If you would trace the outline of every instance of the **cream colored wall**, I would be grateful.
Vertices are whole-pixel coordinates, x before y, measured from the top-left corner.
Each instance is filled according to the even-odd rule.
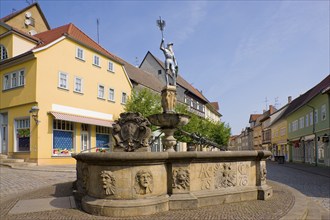
[[[2,92],[1,91],[0,108],[1,110],[21,105],[28,103],[35,102],[36,100],[36,74],[35,76],[36,68],[36,60],[34,59],[29,61],[19,64],[9,68],[3,69],[1,67],[0,74],[0,84]],[[10,89],[3,91],[3,76],[8,73],[10,73],[21,69],[25,69],[25,85],[21,87]]]
[[[272,141],[270,141],[274,144],[286,143],[287,141],[287,130],[286,132],[287,125],[287,121],[285,120],[281,120],[281,121],[271,126],[272,134]],[[284,135],[281,135],[281,129],[285,129],[286,133],[285,131]]]
[[[13,35],[13,49],[12,56],[16,56],[26,52],[30,50],[36,46],[36,44],[23,38],[16,35]]]
[[[4,45],[5,46],[7,50],[8,58],[11,58],[13,55],[13,34],[12,34],[5,36],[0,39],[0,44]],[[7,31],[3,32],[4,33]],[[3,31],[0,32],[2,34],[1,32]]]
[[[36,30],[38,34],[39,33],[48,30],[46,25],[39,12],[36,6],[34,6],[28,9],[29,10],[24,11],[17,15],[13,18],[6,22],[5,23],[18,29],[26,33],[31,30]],[[35,27],[30,26],[26,26],[24,22],[25,22],[26,16],[25,18],[25,14],[27,11],[31,12],[32,16],[35,20]]]
[[[65,39],[45,50],[40,51],[35,54],[38,60],[37,71],[37,97],[39,109],[39,119],[41,122],[38,126],[40,131],[39,136],[39,147],[38,156],[41,165],[45,161],[47,162],[51,156],[52,150],[52,117],[47,113],[52,110],[52,104],[56,104],[108,114],[112,114],[114,119],[118,118],[120,113],[124,111],[124,105],[121,104],[121,92],[126,92],[129,97],[132,89],[121,65],[114,62],[115,68],[115,73],[107,72],[107,62],[109,59],[100,55],[101,59],[101,68],[94,66],[92,63],[94,52],[84,47],[80,46],[85,52],[85,62],[75,58],[77,45],[76,43],[68,39]],[[59,70],[69,74],[69,89],[66,90],[58,88],[58,80]],[[83,78],[83,94],[74,92],[74,77],[77,76]],[[80,124],[76,123],[75,140],[74,147],[75,145],[78,153],[80,150]],[[103,84],[105,87],[105,94],[106,100],[97,99],[98,89],[98,84]],[[115,91],[115,102],[108,101],[108,89],[112,87]],[[95,146],[95,126],[91,126],[90,138],[91,142],[91,146]]]

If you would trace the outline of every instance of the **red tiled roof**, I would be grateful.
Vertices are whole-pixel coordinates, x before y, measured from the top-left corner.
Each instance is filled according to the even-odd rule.
[[[80,43],[84,44],[84,45],[93,49],[104,55],[109,57],[115,61],[121,63],[117,57],[102,47],[88,36],[82,31],[73,24],[69,22],[69,24],[64,25],[54,29],[40,33],[34,36],[38,38],[43,42],[34,49],[38,48],[43,47],[49,44],[63,36],[65,36],[72,39],[77,41]]]
[[[219,106],[218,102],[210,102],[211,105],[217,110],[219,110]]]
[[[255,121],[261,116],[263,115],[261,114],[251,114],[250,117],[249,122],[251,122]]]

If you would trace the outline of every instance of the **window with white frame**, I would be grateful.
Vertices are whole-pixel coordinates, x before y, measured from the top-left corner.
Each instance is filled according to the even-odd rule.
[[[299,120],[299,129],[305,128],[304,127],[304,117],[300,117]]]
[[[308,113],[305,117],[305,126],[308,127],[309,125],[309,117]]]
[[[115,93],[114,89],[110,88],[109,89],[109,95],[108,99],[111,101],[115,101]]]
[[[101,63],[100,65],[100,57],[96,55],[94,55],[93,60],[93,64],[100,67]]]
[[[67,89],[69,88],[68,83],[68,74],[63,72],[59,72],[59,78],[58,87],[63,89]]]
[[[314,123],[317,124],[318,122],[318,109],[315,109],[314,119]]]
[[[29,118],[26,118],[22,119],[16,119],[15,122],[15,138],[16,136],[15,143],[15,151],[18,152],[23,152],[30,151],[30,120]]]
[[[7,50],[4,45],[0,44],[0,60],[4,60],[8,58],[8,55]]]
[[[77,47],[76,50],[76,58],[83,60],[85,60],[84,51],[82,48]]]
[[[121,102],[122,104],[126,104],[127,100],[127,94],[124,92],[122,92],[122,98]]]
[[[74,152],[74,126],[73,122],[66,121],[62,120],[58,120],[54,119],[53,122],[53,145],[52,154],[55,156],[70,156],[70,154]]]
[[[115,72],[114,63],[111,61],[109,61],[108,64],[108,71],[115,73],[113,72]]]
[[[298,130],[298,120],[296,120],[292,122],[292,130],[293,132]]]
[[[310,125],[313,125],[313,120],[314,122],[313,117],[313,112],[310,112],[309,114],[310,118],[309,116],[310,121],[309,119]]]
[[[105,87],[104,86],[99,84],[98,87],[98,98],[104,99],[104,93]]]
[[[79,77],[75,77],[74,82],[74,91],[79,93],[83,93],[83,79]]]
[[[321,119],[322,121],[326,120],[326,105],[325,104],[321,106]]]
[[[3,77],[3,90],[11,89],[13,88],[20,87],[25,85],[25,71],[23,70],[19,70],[14,72],[6,74]]]

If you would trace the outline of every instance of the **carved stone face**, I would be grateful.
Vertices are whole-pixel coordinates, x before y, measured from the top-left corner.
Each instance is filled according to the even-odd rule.
[[[139,178],[139,184],[144,187],[146,188],[150,185],[151,181],[151,175],[149,173],[145,172],[146,173],[142,173],[139,177],[138,180]]]
[[[181,184],[181,182],[185,182],[186,181],[188,177],[188,173],[187,172],[183,170],[179,170],[177,174],[177,179]]]
[[[106,195],[111,195],[115,193],[115,179],[111,171],[102,171],[100,177],[101,175],[101,180],[103,185],[102,185]]]

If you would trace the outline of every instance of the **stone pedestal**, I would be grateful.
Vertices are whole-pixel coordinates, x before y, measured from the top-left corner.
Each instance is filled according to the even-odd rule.
[[[161,102],[164,114],[165,113],[175,113],[176,97],[176,88],[177,87],[168,85],[169,86],[166,86],[162,89],[161,94],[162,99]]]
[[[174,135],[175,129],[162,129],[162,130],[164,133],[164,137],[162,139],[162,144],[164,145],[167,152],[175,152],[174,147],[175,146],[177,142],[173,135]]]

